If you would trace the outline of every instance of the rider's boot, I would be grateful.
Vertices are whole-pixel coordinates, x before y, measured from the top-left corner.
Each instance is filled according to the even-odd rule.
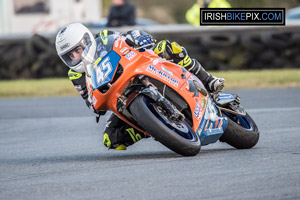
[[[149,137],[135,129],[120,119],[114,114],[112,114],[106,124],[106,127],[104,131],[103,139],[103,143],[106,147],[110,149],[121,150],[126,150],[128,146],[129,146],[137,142],[143,138]]]
[[[209,92],[220,92],[224,87],[225,80],[222,78],[215,77],[206,71],[196,59],[191,59],[191,63],[189,66],[185,67],[188,70],[198,77],[203,83],[206,88]]]

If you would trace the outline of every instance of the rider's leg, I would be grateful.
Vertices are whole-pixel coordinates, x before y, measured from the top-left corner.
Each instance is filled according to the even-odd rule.
[[[208,90],[212,92],[218,92],[222,90],[224,86],[225,80],[222,78],[218,78],[213,76],[204,69],[199,62],[195,59],[191,59],[188,54],[186,50],[181,46],[175,42],[170,43],[168,40],[163,40],[156,44],[154,48],[154,52],[161,57],[171,60],[175,63],[180,65],[188,70],[194,74],[202,81],[206,88]]]
[[[110,118],[109,119],[106,124],[106,127],[104,131],[103,139],[103,143],[106,147],[110,149],[121,150],[126,150],[127,147],[135,143],[143,138],[147,137],[145,134],[141,133],[120,119],[114,114],[111,114]]]
[[[207,89],[211,92],[217,92],[221,91],[224,87],[225,80],[222,78],[215,77],[213,76],[205,70],[202,66],[196,59],[192,59],[192,61],[190,65],[186,67],[185,68],[191,72],[199,78],[203,83]]]

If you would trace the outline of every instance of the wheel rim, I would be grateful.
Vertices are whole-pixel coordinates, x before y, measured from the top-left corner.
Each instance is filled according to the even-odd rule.
[[[188,140],[195,141],[197,139],[193,133],[193,131],[185,121],[180,121],[176,120],[176,121],[171,119],[166,115],[164,110],[154,102],[146,98],[144,98],[144,101],[146,105],[153,114],[165,125],[175,133],[180,136]]]
[[[223,113],[233,121],[245,129],[249,131],[255,130],[254,129],[253,123],[249,120],[247,116],[240,116],[231,114],[227,112],[225,112]]]

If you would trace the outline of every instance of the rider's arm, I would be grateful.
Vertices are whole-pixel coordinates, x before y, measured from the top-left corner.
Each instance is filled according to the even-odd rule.
[[[144,31],[138,30],[132,30],[125,33],[122,33],[121,35],[125,37],[126,37],[126,43],[131,46],[134,47],[139,47],[144,45],[149,44],[149,48],[153,47],[155,44],[156,40],[148,33]],[[104,40],[108,35],[114,34],[121,34],[120,33],[117,32],[105,29],[95,35],[95,38],[100,38]],[[152,43],[152,47],[151,45]]]
[[[72,82],[75,88],[79,93],[84,100],[85,100],[86,104],[89,108],[90,109],[97,114],[105,115],[106,111],[99,111],[95,110],[92,104],[91,99],[92,98],[89,98],[88,90],[86,86],[86,80],[85,73],[79,73],[74,71],[70,69],[68,73],[68,76],[69,78]]]
[[[196,61],[195,59],[191,59],[187,52],[185,48],[179,45],[178,43],[174,42],[171,43],[167,40],[163,40],[156,44],[156,45],[153,50],[154,50],[155,53],[161,57],[171,61],[183,67],[188,69],[188,70],[194,66]]]
[[[163,40],[156,44],[156,40],[148,33],[144,31],[138,30],[131,30],[127,32],[120,35],[127,37],[126,42],[127,44],[133,47],[137,47],[142,46],[149,44],[149,48],[155,47],[153,49],[155,53],[161,57],[166,59],[171,60],[175,63],[187,68],[189,70],[194,70],[196,74],[200,69],[201,66],[199,62],[194,59],[191,59],[188,54],[186,50],[175,42],[170,43],[168,40]],[[108,35],[115,34],[120,34],[117,32],[105,29],[95,35],[95,38],[101,37],[99,38],[105,39]]]
[[[156,44],[156,45],[153,49],[155,53],[161,57],[171,61],[183,67],[198,77],[210,91],[214,91],[221,90],[224,86],[224,79],[214,78],[211,74],[207,72],[197,60],[193,58],[191,59],[186,50],[186,49],[175,42],[170,43],[168,40],[163,40]],[[214,84],[214,80],[219,80],[218,84]],[[215,89],[219,86],[220,89]]]
[[[86,87],[85,73],[79,73],[74,71],[70,69],[68,73],[68,76],[69,78],[72,82],[76,90],[77,90],[84,100],[86,100],[88,97],[88,91]]]

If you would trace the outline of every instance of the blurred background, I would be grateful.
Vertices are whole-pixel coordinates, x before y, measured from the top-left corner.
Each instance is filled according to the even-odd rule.
[[[197,58],[207,70],[234,70],[267,69],[299,68],[300,58],[300,6],[300,0],[226,0],[230,7],[250,8],[255,7],[269,7],[273,8],[280,7],[286,8],[287,14],[286,26],[276,27],[268,27],[256,26],[248,27],[244,26],[226,27],[206,27],[191,25],[187,20],[187,13],[198,1],[194,0],[154,0],[148,1],[136,0],[124,1],[132,6],[126,11],[133,14],[135,20],[134,24],[122,23],[111,29],[123,32],[133,29],[142,29],[153,35],[157,40],[166,39],[177,42],[185,47],[191,56]],[[111,27],[119,23],[115,20],[106,18],[115,16],[109,12],[114,12],[111,7],[118,0],[0,0],[0,80],[31,79],[54,77],[66,77],[68,69],[60,60],[55,51],[54,42],[57,31],[66,24],[74,22],[82,22],[91,29],[93,33],[97,33],[111,22]],[[197,3],[204,6],[204,0]]]
[[[163,24],[168,24],[187,23],[185,16],[187,10],[191,8],[195,4],[196,0],[170,0],[172,1],[166,0],[153,0],[149,1],[135,0],[131,0],[137,7],[137,16],[140,18],[146,18],[151,19]],[[253,8],[258,7],[256,8],[264,7],[275,8],[275,7],[279,8],[283,8],[290,9],[295,7],[300,6],[300,0],[227,0],[231,5],[231,7],[240,8]],[[107,16],[109,11],[109,7],[111,4],[111,0],[103,0],[103,8],[104,16]]]

